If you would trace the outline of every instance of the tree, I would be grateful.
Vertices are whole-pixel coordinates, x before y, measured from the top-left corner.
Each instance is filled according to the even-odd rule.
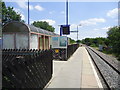
[[[119,58],[120,60],[120,27],[116,26],[111,28],[110,28],[108,32],[107,31],[108,36],[109,37],[107,37],[109,41],[111,46],[112,46],[113,53],[115,53]]]
[[[76,43],[77,42],[73,39],[69,38],[69,43],[72,44]]]
[[[84,40],[86,45],[89,45],[87,46],[91,45],[91,38],[85,38],[85,40]]]
[[[22,21],[21,18],[20,14],[16,13],[13,9],[13,7],[6,7],[5,3],[3,1],[2,3],[2,23],[3,25],[8,22],[13,21]]]
[[[108,43],[104,41],[107,41],[106,38],[100,37],[96,37],[98,38],[86,38],[81,41],[82,43],[93,47],[97,47],[101,44],[102,45],[106,44],[104,43],[108,44]]]
[[[110,41],[107,37],[104,42],[104,44],[108,47],[110,43]]]
[[[31,24],[39,28],[41,28],[49,31],[54,32],[55,28],[50,25],[49,24],[48,22],[44,21],[35,21]]]
[[[78,40],[75,42],[80,43],[81,43],[81,40]]]

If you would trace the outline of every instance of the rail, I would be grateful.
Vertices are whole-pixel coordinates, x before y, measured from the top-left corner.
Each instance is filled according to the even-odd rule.
[[[104,58],[103,57],[102,53],[101,56],[99,52],[98,54],[98,51],[94,50],[93,48],[87,47],[86,48],[88,52],[96,67],[99,73],[107,87],[106,88],[110,90],[114,89],[117,90],[120,88],[120,84],[119,80],[120,76],[120,72],[118,67],[115,66],[118,66],[114,64],[114,65],[109,62],[107,62],[109,61]]]

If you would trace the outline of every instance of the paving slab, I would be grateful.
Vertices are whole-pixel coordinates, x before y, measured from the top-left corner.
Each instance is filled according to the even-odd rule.
[[[47,84],[45,88],[99,88],[99,86],[98,81],[99,81],[100,84],[100,81],[98,80],[96,79],[95,70],[93,70],[93,66],[91,64],[90,58],[85,48],[86,47],[79,47],[75,52],[70,58],[68,61],[53,61],[53,76],[49,83]]]

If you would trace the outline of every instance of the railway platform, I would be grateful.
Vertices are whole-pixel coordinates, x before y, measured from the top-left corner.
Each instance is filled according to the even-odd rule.
[[[91,59],[86,49],[84,48],[86,47],[79,47],[75,52],[69,59],[68,61],[55,61],[54,59],[53,64],[53,76],[49,83],[47,84],[45,88],[103,88],[101,83],[99,79],[93,64]]]

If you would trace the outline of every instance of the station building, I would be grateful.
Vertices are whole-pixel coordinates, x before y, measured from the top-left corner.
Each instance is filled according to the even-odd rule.
[[[6,24],[3,28],[3,34],[2,38],[3,42],[2,41],[3,45],[2,44],[4,50],[5,49],[42,49],[40,50],[50,49],[51,43],[51,37],[55,37],[58,36],[59,38],[59,35],[49,31],[43,30],[45,29],[38,28],[32,25],[28,25],[24,23],[16,21],[12,21],[14,22],[10,22]]]

